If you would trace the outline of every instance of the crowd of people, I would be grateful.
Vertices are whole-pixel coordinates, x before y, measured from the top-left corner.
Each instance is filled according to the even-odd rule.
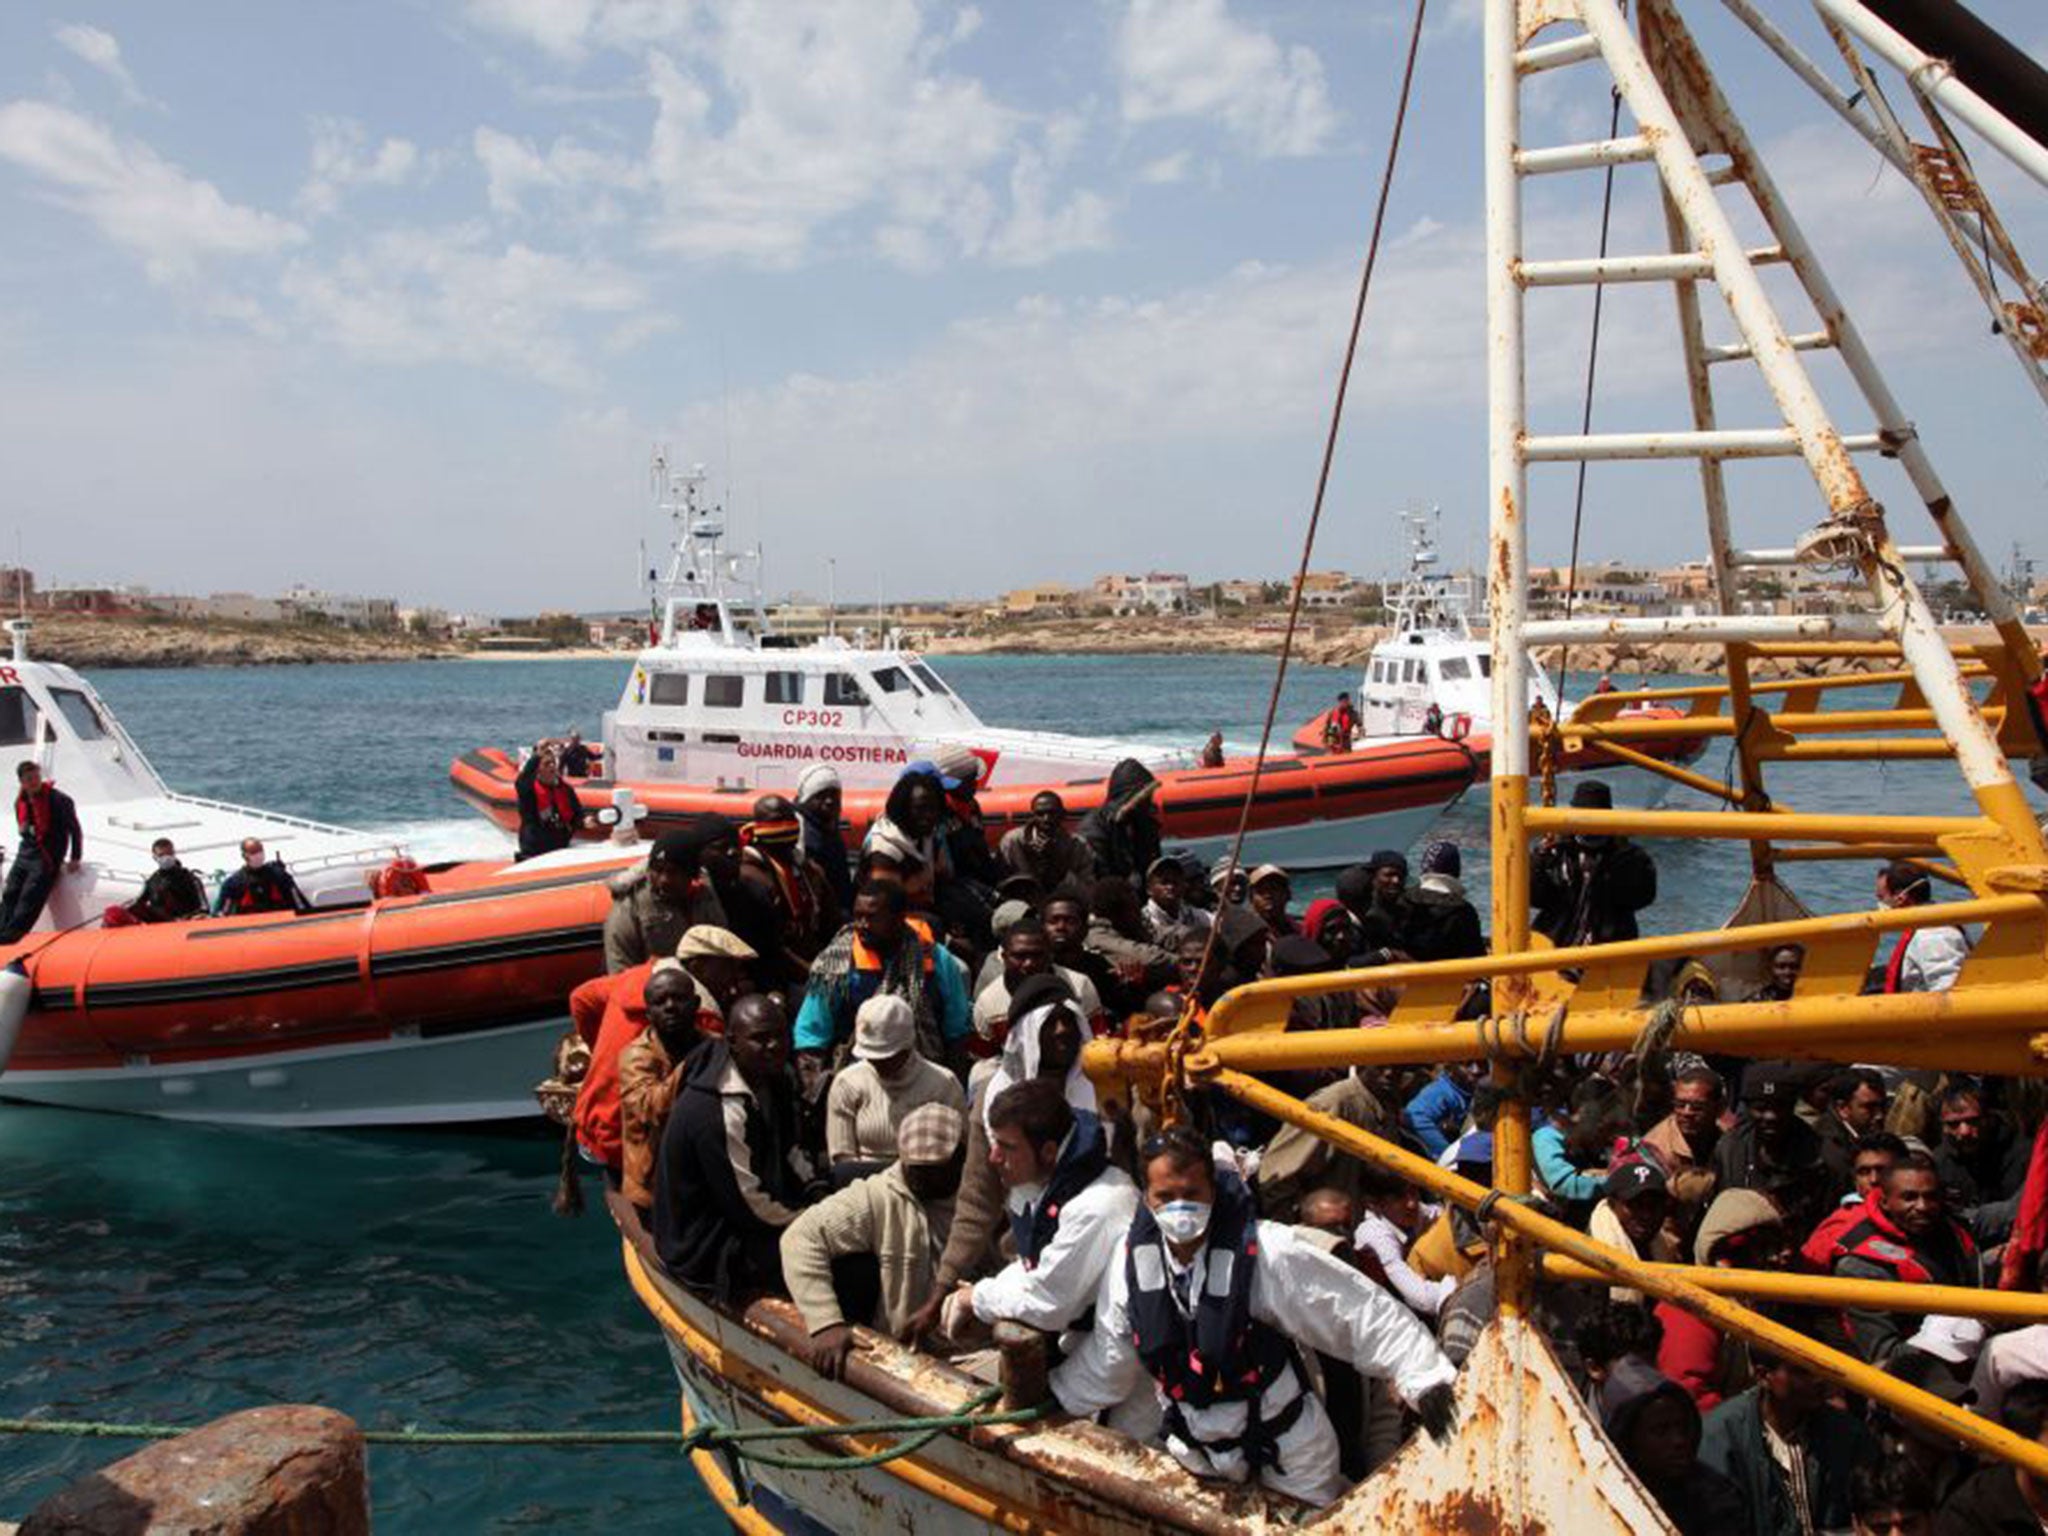
[[[814,767],[790,800],[763,796],[745,822],[700,816],[615,883],[603,975],[572,1002],[591,1059],[574,1106],[574,1141],[639,1210],[673,1279],[730,1306],[770,1293],[794,1300],[818,1371],[843,1374],[866,1327],[988,1371],[992,1329],[1018,1323],[1058,1339],[1051,1388],[1062,1407],[1162,1445],[1191,1470],[1326,1504],[1415,1430],[1450,1432],[1454,1374],[1495,1309],[1493,1268],[1480,1228],[1395,1177],[1220,1095],[1199,1094],[1163,1123],[1099,1096],[1080,1066],[1083,1044],[1102,1034],[1160,1035],[1243,981],[1487,952],[1454,843],[1375,854],[1299,910],[1285,869],[1199,868],[1163,849],[1151,774],[1119,764],[1103,807],[1074,822],[1054,792],[993,844],[975,802],[980,760],[966,753],[908,767],[855,859],[843,857],[838,780]],[[1517,1087],[1531,1108],[1539,1197],[1549,1212],[1644,1260],[1976,1287],[2035,1264],[2037,1244],[2017,1243],[2036,1107],[2015,1084],[1858,1063],[1827,1066],[1651,1052],[1559,1062]],[[1624,1459],[1685,1533],[2003,1532],[2016,1509],[2048,1513],[2042,1489],[1671,1306],[1627,1289],[1544,1282],[1537,1315]],[[1990,1334],[1976,1321],[1872,1305],[1775,1309],[1777,1320],[2031,1437],[2048,1424],[2048,1326]],[[1275,1075],[1314,1106],[1487,1183],[1502,1093],[1477,1063]],[[1560,945],[1631,937],[1657,896],[1655,861],[1625,838],[1549,840],[1532,864],[1533,924]],[[1653,997],[1693,1008],[1796,996],[1805,955],[1785,945],[1722,972],[1697,961],[1656,970]],[[1947,986],[1970,935],[1917,929],[1872,974],[1873,991]],[[1396,1000],[1368,986],[1296,1002],[1290,1030],[1373,1028]],[[1878,881],[1886,901],[1925,900],[1916,869],[1895,864]],[[1608,805],[1606,785],[1587,781],[1573,803]],[[1461,1012],[1488,1007],[1479,983]]]

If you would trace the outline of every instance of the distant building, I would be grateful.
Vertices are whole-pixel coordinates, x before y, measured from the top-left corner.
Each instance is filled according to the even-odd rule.
[[[0,566],[0,606],[26,609],[36,606],[37,586],[33,572],[23,567]]]
[[[1343,572],[1308,572],[1299,581],[1301,606],[1306,609],[1334,609],[1355,606],[1362,594],[1362,589],[1357,579]]]
[[[45,586],[37,595],[36,606],[45,611],[102,616],[132,614],[140,611],[149,594],[147,588],[120,584],[78,584]]]
[[[396,628],[398,605],[394,599],[337,594],[297,583],[280,599],[286,613],[294,619],[330,622],[353,628],[372,629]]]
[[[1071,587],[1059,584],[1043,584],[1005,592],[1002,602],[1003,612],[1011,618],[1070,616],[1080,604],[1081,594]]]
[[[1106,599],[1110,610],[1117,615],[1160,614],[1176,614],[1188,612],[1192,606],[1191,584],[1186,574],[1151,572],[1142,575],[1113,574],[1098,578],[1094,585],[1095,591]]]
[[[1228,606],[1253,606],[1262,602],[1265,590],[1264,584],[1256,581],[1232,580],[1216,583],[1216,590],[1219,603]]]

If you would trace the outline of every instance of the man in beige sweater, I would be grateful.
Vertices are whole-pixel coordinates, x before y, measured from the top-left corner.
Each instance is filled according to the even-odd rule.
[[[903,1334],[920,1303],[933,1291],[938,1259],[945,1246],[965,1158],[965,1116],[950,1104],[933,1102],[912,1109],[898,1129],[897,1161],[885,1171],[860,1180],[799,1214],[780,1239],[784,1280],[810,1334],[809,1363],[828,1379],[838,1379],[855,1345],[854,1323],[869,1324],[894,1336]],[[848,1319],[849,1309],[868,1313]]]

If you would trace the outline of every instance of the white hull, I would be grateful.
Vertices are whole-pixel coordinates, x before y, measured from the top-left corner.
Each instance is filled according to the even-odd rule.
[[[565,1017],[477,1030],[430,1039],[401,1035],[385,1040],[272,1051],[210,1061],[69,1070],[10,1071],[0,1075],[0,1097],[54,1106],[234,1125],[325,1128],[453,1123],[524,1118],[539,1114],[531,1087],[548,1073],[554,1043],[569,1026]]]

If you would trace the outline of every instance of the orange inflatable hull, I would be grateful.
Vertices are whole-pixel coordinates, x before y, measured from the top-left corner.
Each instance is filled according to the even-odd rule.
[[[1558,764],[1560,771],[1573,772],[1596,768],[1626,766],[1602,748],[1588,745],[1562,751]],[[1323,735],[1328,717],[1327,709],[1299,729],[1291,739],[1294,750],[1306,757],[1345,756],[1324,746]],[[1635,749],[1665,761],[1682,764],[1697,758],[1704,746],[1704,736],[1671,743],[1651,742],[1634,743]],[[1490,761],[1490,737],[1481,730],[1461,740],[1475,757],[1481,777],[1488,772]],[[1684,712],[1662,706],[1629,711],[1629,719],[1682,719]]]
[[[427,1040],[562,1017],[570,989],[603,970],[602,925],[611,903],[605,879],[627,859],[500,879],[501,863],[429,871],[430,892],[303,914],[259,914],[158,925],[88,928],[31,937],[0,952],[0,964],[20,960],[34,988],[19,1040],[0,1085],[0,1095],[31,1087],[36,1074],[148,1063],[165,1066],[405,1038]],[[547,1061],[534,1058],[529,1082],[546,1075]]]
[[[1472,753],[1458,743],[1424,737],[1348,754],[1316,753],[1269,759],[1261,773],[1248,830],[1258,832],[1372,818],[1443,805],[1477,779],[1480,769]],[[1196,842],[1233,836],[1252,773],[1249,759],[1214,767],[1161,772],[1157,801],[1169,842]],[[792,784],[729,788],[635,781],[626,785],[648,812],[642,834],[654,837],[701,813],[714,812],[744,820],[759,795],[795,792]],[[484,748],[466,754],[451,765],[451,780],[459,793],[506,830],[517,830],[516,761],[500,748]],[[1031,798],[1047,788],[1059,793],[1071,814],[1078,817],[1103,803],[1106,777],[991,787],[977,796],[993,840],[1027,819]],[[885,804],[885,789],[849,790],[844,795],[842,831],[850,848],[858,848]],[[589,810],[604,804],[617,784],[607,778],[574,781]]]

